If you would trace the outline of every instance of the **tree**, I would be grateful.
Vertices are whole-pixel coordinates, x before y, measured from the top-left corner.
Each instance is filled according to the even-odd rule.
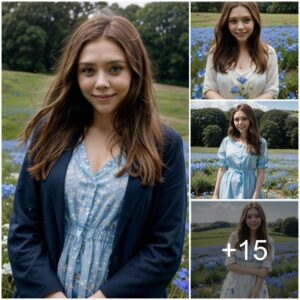
[[[272,121],[268,121],[270,122],[265,122],[261,124],[260,129],[260,135],[266,139],[268,144],[268,147],[271,148],[280,148],[280,146],[282,143],[282,137],[278,134],[280,131],[279,125],[276,123]]]
[[[222,130],[223,128],[223,136],[227,135],[226,134],[226,128],[227,124],[225,115],[223,111],[219,109],[215,108],[205,108],[203,109],[196,109],[192,110],[191,115],[191,145],[194,146],[203,146],[202,135],[202,133],[205,127],[209,125],[218,125]]]
[[[218,147],[220,144],[222,140],[223,134],[222,129],[217,125],[207,125],[209,126],[205,127],[202,133],[202,141],[205,147]]]
[[[285,235],[297,237],[298,235],[298,219],[295,217],[289,217],[285,219],[282,224],[282,233],[287,234]]]
[[[272,228],[274,232],[280,232],[282,231],[282,227],[283,219],[279,218],[280,219],[277,219],[274,223]]]
[[[296,149],[298,148],[298,116],[294,114],[290,114],[286,120],[285,123],[286,137],[289,143],[289,147]]]
[[[155,76],[157,81],[164,83],[178,84],[188,86],[188,66],[189,62],[187,53],[189,48],[189,28],[188,19],[189,10],[188,3],[180,2],[153,2],[147,4],[141,9],[137,10],[137,19],[135,23],[150,54],[150,56],[153,62]]]

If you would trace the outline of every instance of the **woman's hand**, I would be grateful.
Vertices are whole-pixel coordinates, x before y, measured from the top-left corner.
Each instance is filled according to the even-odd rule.
[[[63,294],[65,293],[63,293],[59,291],[59,292],[52,293],[46,296],[45,298],[65,298],[67,297]]]
[[[219,199],[219,197],[218,193],[214,192],[213,195],[213,199]]]
[[[249,298],[258,298],[258,294],[259,295],[257,291],[256,290],[255,288],[251,293]]]
[[[253,195],[252,199],[259,199],[260,196],[259,193],[255,192]]]
[[[98,291],[90,297],[88,298],[106,298],[104,294],[99,290],[100,291]]]
[[[256,270],[256,272],[257,276],[262,277],[263,277],[263,278],[267,276],[268,272],[268,269],[264,268],[260,268]]]

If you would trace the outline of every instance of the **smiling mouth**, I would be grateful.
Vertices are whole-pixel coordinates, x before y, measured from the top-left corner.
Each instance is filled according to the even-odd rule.
[[[116,95],[114,94],[108,94],[104,95],[94,95],[92,96],[98,99],[105,100],[112,98],[112,97]]]

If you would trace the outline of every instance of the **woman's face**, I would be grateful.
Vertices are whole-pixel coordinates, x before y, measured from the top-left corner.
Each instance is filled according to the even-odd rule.
[[[260,227],[262,220],[258,210],[255,208],[251,208],[247,211],[246,218],[246,224],[251,231],[255,231]]]
[[[87,44],[83,49],[79,57],[78,64],[77,80],[81,91],[86,100],[92,105],[95,117],[99,116],[103,117],[105,115],[112,118],[117,109],[128,93],[131,82],[131,71],[123,50],[114,42],[105,38],[100,38]]]
[[[231,11],[229,15],[228,22],[228,27],[231,34],[238,42],[239,43],[245,43],[251,35],[253,31],[254,27],[254,21],[250,12],[245,6],[239,5],[241,6],[234,7]]]
[[[234,115],[233,119],[235,128],[242,134],[243,134],[247,133],[250,125],[250,122],[246,114],[242,111],[237,111]]]

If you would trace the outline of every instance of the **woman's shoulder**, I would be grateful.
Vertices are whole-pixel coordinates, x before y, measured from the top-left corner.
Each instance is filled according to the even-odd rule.
[[[164,142],[164,146],[167,147],[171,146],[175,144],[182,143],[182,138],[180,134],[172,128],[168,126],[164,125],[162,127],[162,131]]]
[[[237,231],[233,231],[232,233],[231,231],[230,238],[232,241],[237,241],[238,239],[238,232]]]
[[[266,45],[269,56],[270,55],[276,54],[276,53],[275,49],[271,46],[267,44]]]
[[[267,145],[267,141],[262,137],[260,137],[260,143],[263,145]]]

